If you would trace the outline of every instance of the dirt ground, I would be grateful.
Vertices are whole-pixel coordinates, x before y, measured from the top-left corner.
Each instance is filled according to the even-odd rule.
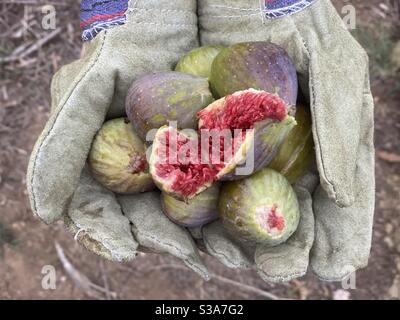
[[[265,291],[281,298],[304,299],[330,299],[335,298],[366,299],[399,299],[400,287],[400,222],[400,74],[395,72],[395,64],[391,62],[392,53],[399,38],[399,11],[393,10],[400,1],[333,1],[340,12],[344,4],[355,5],[357,15],[357,28],[353,33],[370,53],[372,87],[376,105],[376,172],[377,182],[375,222],[372,251],[369,266],[357,273],[357,289],[343,292],[339,283],[322,283],[311,274],[301,279],[280,285],[265,284],[253,271],[242,271],[228,270],[211,258],[204,257],[212,272],[249,286],[227,283],[222,277],[205,282],[197,276],[180,268],[180,262],[168,256],[140,255],[133,263],[121,264],[104,261],[80,247],[60,223],[50,226],[44,225],[32,216],[27,198],[25,174],[30,152],[49,115],[49,85],[52,74],[63,65],[76,59],[80,55],[79,20],[79,0],[55,1],[57,12],[57,29],[46,31],[41,28],[42,7],[51,1],[1,0],[0,5],[0,299],[241,299],[266,299]],[[106,293],[89,290],[66,273],[55,249],[55,240],[59,243],[72,265],[92,283],[107,289]],[[42,285],[42,268],[46,265],[54,265],[58,282],[55,290],[43,290]],[[44,36],[49,38],[40,46],[36,45]]]

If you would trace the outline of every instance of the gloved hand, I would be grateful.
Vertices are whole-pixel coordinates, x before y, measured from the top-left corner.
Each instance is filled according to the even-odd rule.
[[[95,253],[116,261],[128,261],[134,258],[138,249],[175,255],[180,258],[190,267],[204,277],[208,277],[207,270],[201,261],[197,248],[188,231],[170,222],[162,212],[158,193],[149,193],[144,195],[117,197],[94,181],[85,167],[86,160],[94,137],[106,119],[125,116],[124,103],[128,88],[137,77],[151,72],[172,70],[181,56],[198,45],[198,32],[195,0],[144,0],[134,1],[122,0],[109,2],[89,0],[82,0],[82,25],[85,29],[84,38],[89,41],[85,43],[85,53],[81,59],[61,69],[55,76],[52,83],[52,114],[34,149],[29,166],[27,183],[33,212],[48,224],[63,218],[69,228],[75,235],[76,240]]]
[[[356,270],[367,265],[371,243],[375,192],[373,135],[374,125],[373,99],[370,91],[367,55],[346,29],[331,3],[325,0],[289,0],[261,1],[264,5],[260,8],[260,0],[198,0],[199,6],[200,35],[201,45],[227,45],[248,41],[271,41],[285,48],[296,64],[301,90],[308,98],[311,107],[316,155],[320,184],[313,173],[309,173],[295,188],[300,201],[301,211],[300,227],[287,243],[271,248],[260,246],[253,248],[245,247],[229,237],[217,222],[203,228],[203,236],[208,252],[230,267],[238,268],[255,266],[262,278],[268,281],[287,281],[305,274],[309,264],[317,276],[325,280],[340,280]]]
[[[322,184],[339,204],[350,205],[352,193],[357,201],[348,209],[339,209],[320,187],[311,201],[311,196],[318,182],[314,173],[310,173],[297,184],[296,189],[301,203],[302,217],[298,232],[285,244],[275,248],[245,247],[226,235],[218,222],[203,228],[200,233],[209,252],[231,267],[244,267],[256,265],[262,277],[268,281],[282,281],[303,275],[307,268],[309,252],[314,240],[314,213],[316,217],[312,266],[319,276],[325,279],[338,279],[344,275],[342,267],[348,264],[357,268],[365,264],[369,253],[373,207],[373,187],[372,102],[369,90],[366,58],[361,49],[341,26],[340,22],[329,5],[318,3],[306,11],[271,22],[260,23],[258,1],[213,1],[200,0],[200,7],[203,44],[214,43],[224,44],[253,40],[270,40],[285,47],[296,62],[304,92],[309,93],[308,80],[311,84],[313,118],[319,168]],[[33,152],[28,174],[28,188],[34,213],[48,223],[64,218],[77,240],[91,250],[107,258],[119,261],[131,260],[138,249],[170,253],[180,258],[195,271],[207,278],[207,271],[200,259],[192,238],[186,230],[175,225],[162,214],[157,192],[134,196],[116,196],[103,188],[93,180],[84,165],[94,136],[106,118],[122,116],[125,96],[130,83],[139,76],[154,71],[170,70],[182,55],[197,45],[196,10],[195,0],[131,1],[126,24],[102,31],[86,45],[86,53],[82,59],[64,68],[56,75],[52,85],[53,113]],[[108,26],[101,23],[86,32],[87,36]],[[122,24],[118,19],[109,24]],[[340,58],[348,58],[344,64]],[[192,232],[197,238],[200,232]],[[322,78],[329,82],[321,83]],[[331,90],[340,88],[337,93]]]

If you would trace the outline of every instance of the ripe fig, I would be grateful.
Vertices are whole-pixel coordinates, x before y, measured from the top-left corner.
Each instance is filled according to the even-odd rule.
[[[225,47],[219,46],[206,46],[204,47],[197,48],[191,51],[180,60],[177,65],[175,71],[181,72],[198,76],[208,79],[210,77],[212,64],[215,58]]]
[[[284,101],[276,95],[267,92],[252,89],[244,91],[240,91],[216,101],[209,106],[198,113],[200,119],[199,124],[200,131],[206,130],[213,132],[214,130],[236,132],[232,134],[233,154],[229,159],[224,153],[224,166],[217,176],[218,180],[225,180],[240,179],[255,172],[267,166],[276,154],[280,146],[291,131],[296,125],[296,121],[292,116],[288,115],[288,109]],[[239,164],[245,164],[245,168],[239,172],[237,169]]]
[[[299,205],[296,194],[290,184],[283,175],[269,168],[266,168],[248,178],[239,181],[227,182],[222,188],[219,201],[219,212],[222,222],[225,227],[232,235],[248,241],[270,246],[275,246],[286,241],[295,231],[298,227],[300,215],[299,209]]]
[[[93,176],[97,180],[105,187],[110,190],[119,194],[132,194],[149,191],[156,188],[149,173],[145,145],[134,131],[128,119],[120,118],[106,122],[97,134],[92,145],[88,160]]]
[[[129,90],[126,100],[126,112],[136,131],[144,141],[148,132],[152,129],[157,129],[165,125],[170,121],[177,121],[178,128],[197,128],[196,113],[205,107],[213,101],[212,95],[209,89],[209,83],[206,79],[187,74],[176,72],[163,72],[146,75],[134,82]]]
[[[293,185],[299,178],[303,176],[310,165],[315,155],[311,121],[311,116],[308,109],[303,105],[297,104],[296,118],[297,126],[290,132],[281,146],[277,154],[268,167],[282,173]]]
[[[219,192],[220,188],[218,184],[216,184],[199,194],[195,197],[187,202],[181,201],[163,192],[161,201],[164,213],[175,223],[182,226],[191,228],[200,227],[213,221],[218,218],[218,208],[217,210]]]
[[[293,108],[296,104],[298,89],[298,85],[296,69],[293,62],[284,49],[279,46],[269,42],[247,42],[234,45],[221,51],[214,60],[211,70],[210,82],[212,91],[216,97],[223,97],[238,91],[250,89],[251,88],[277,94],[283,101]]]
[[[163,127],[158,130],[154,142],[150,162],[150,172],[154,180],[160,189],[178,199],[190,199],[211,186],[215,181],[222,180],[241,179],[245,176],[250,175],[268,165],[277,152],[278,148],[292,128],[296,125],[294,118],[288,115],[286,105],[278,96],[262,91],[248,90],[223,98],[198,113],[200,132],[184,130],[180,131],[173,127]]]
[[[193,198],[211,186],[217,179],[217,174],[221,166],[213,166],[208,163],[204,163],[200,158],[201,157],[200,140],[197,132],[186,130],[179,131],[175,128],[170,126],[164,126],[157,131],[153,144],[150,159],[150,172],[156,185],[163,191],[168,194],[177,199],[187,201]]]

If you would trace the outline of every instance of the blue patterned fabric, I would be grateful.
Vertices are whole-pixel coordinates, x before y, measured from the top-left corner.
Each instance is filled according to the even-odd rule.
[[[293,14],[309,6],[317,0],[264,0],[264,11],[266,19],[273,19]]]
[[[128,4],[129,0],[82,0],[81,5],[81,26],[83,30],[82,39],[85,41],[93,39],[100,31],[117,25],[123,25],[126,21],[126,12],[128,9]]]

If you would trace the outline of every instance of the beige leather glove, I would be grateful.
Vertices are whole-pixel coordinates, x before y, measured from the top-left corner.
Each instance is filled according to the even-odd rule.
[[[217,223],[204,228],[204,237],[209,252],[228,266],[239,267],[254,265],[266,281],[285,281],[301,276],[306,273],[309,264],[317,276],[326,280],[340,280],[352,272],[367,265],[371,244],[375,192],[373,135],[374,125],[373,99],[370,91],[367,55],[346,29],[331,3],[326,0],[311,0],[265,1],[266,5],[260,7],[260,0],[198,0],[201,45],[227,45],[248,41],[271,41],[285,48],[294,61],[299,75],[300,87],[310,102],[320,184],[315,190],[312,176],[296,186],[302,209],[301,225],[296,234],[286,244],[273,248],[258,247],[253,250],[245,249],[224,235]],[[277,9],[272,6],[279,2],[290,5]],[[279,16],[283,16],[275,19],[266,19]]]

